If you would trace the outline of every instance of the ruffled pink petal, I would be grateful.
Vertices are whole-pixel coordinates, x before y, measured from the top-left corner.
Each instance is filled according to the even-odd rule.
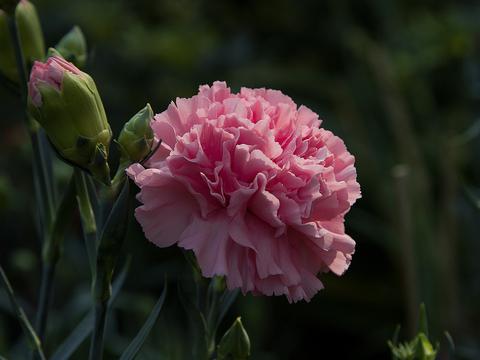
[[[142,226],[145,236],[159,247],[167,247],[172,245],[177,242],[184,229],[191,223],[193,215],[196,213],[196,203],[192,196],[188,195],[184,186],[180,183],[176,181],[166,172],[159,171],[155,169],[146,169],[142,170],[141,165],[132,165],[127,171],[127,173],[141,189],[138,198],[143,205],[137,207],[135,214],[136,218]]]

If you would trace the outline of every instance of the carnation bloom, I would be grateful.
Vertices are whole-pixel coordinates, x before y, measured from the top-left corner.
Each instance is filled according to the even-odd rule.
[[[317,114],[304,106],[297,107],[291,98],[275,90],[242,88],[238,94],[233,94],[224,82],[216,82],[211,86],[200,86],[198,95],[187,99],[179,98],[162,113],[156,115],[151,124],[156,136],[163,141],[157,152],[144,166],[135,163],[126,171],[141,189],[138,198],[142,204],[136,210],[136,217],[149,240],[162,248],[176,244],[185,249],[193,249],[204,277],[225,276],[228,289],[241,288],[244,293],[272,295],[286,295],[289,301],[310,300],[323,286],[316,274],[331,271],[340,276],[348,267],[356,244],[344,231],[344,216],[360,194],[353,157],[346,149],[342,140],[323,128]]]

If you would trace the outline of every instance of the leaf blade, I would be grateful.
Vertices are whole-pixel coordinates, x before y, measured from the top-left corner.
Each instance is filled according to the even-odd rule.
[[[78,348],[87,338],[93,329],[94,317],[94,313],[92,309],[80,322],[70,334],[58,348],[52,356],[50,360],[68,360]],[[129,265],[129,259],[113,283],[112,290],[112,296],[110,299],[110,306],[118,296],[127,276]]]
[[[37,353],[40,359],[44,360],[45,356],[42,349],[41,343],[22,307],[18,304],[12,287],[2,267],[0,265],[0,278],[1,282],[7,293],[11,306],[14,310],[17,317],[22,327],[24,333],[27,338],[29,343],[34,349]]]
[[[133,360],[137,355],[146,340],[157,320],[159,316],[163,306],[166,297],[167,291],[167,282],[165,282],[164,289],[159,299],[152,310],[149,316],[142,327],[137,335],[132,341],[127,348],[123,353],[120,358],[120,360]]]

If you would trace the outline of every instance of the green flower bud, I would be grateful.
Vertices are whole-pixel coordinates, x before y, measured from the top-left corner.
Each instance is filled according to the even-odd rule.
[[[74,26],[66,35],[64,35],[55,48],[61,55],[65,59],[80,68],[83,68],[85,65],[87,57],[87,47],[86,40],[81,30],[78,26]]]
[[[420,316],[418,333],[414,339],[409,342],[398,343],[397,340],[400,327],[398,326],[393,340],[388,342],[392,355],[392,360],[435,360],[439,347],[438,343],[434,347],[428,337],[428,325],[425,305],[422,303],[420,307]]]
[[[250,355],[250,341],[247,333],[242,324],[240,317],[238,317],[230,328],[224,335],[221,340],[218,346],[217,351],[217,360],[243,360],[247,359]]]
[[[151,151],[154,140],[154,133],[150,126],[150,122],[152,121],[154,115],[151,106],[148,104],[130,119],[124,126],[119,136],[117,141],[120,146],[121,152],[121,162],[138,162],[144,159]]]
[[[36,62],[33,67],[30,78],[28,103],[31,114],[44,128],[56,150],[63,159],[89,172],[97,179],[106,184],[110,184],[110,173],[107,161],[110,141],[112,133],[106,117],[102,102],[95,84],[92,78],[62,58],[54,56],[50,58],[44,63]]]
[[[14,12],[18,28],[21,45],[25,60],[27,64],[31,64],[36,60],[40,60],[44,58],[45,54],[45,49],[44,40],[40,23],[36,10],[33,4],[26,0],[21,0],[16,7]],[[13,45],[9,34],[7,14],[0,9],[0,71],[10,80],[18,82],[18,75]]]
[[[432,345],[430,341],[424,333],[419,333],[418,336],[417,354],[418,354],[420,360],[435,360],[437,352],[437,349]]]

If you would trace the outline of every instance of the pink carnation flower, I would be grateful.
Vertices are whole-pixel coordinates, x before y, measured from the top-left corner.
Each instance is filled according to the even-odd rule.
[[[218,275],[225,276],[228,288],[241,288],[244,293],[272,295],[286,295],[289,301],[310,300],[323,286],[316,274],[331,271],[340,276],[348,267],[356,244],[344,231],[344,216],[360,196],[353,156],[347,151],[342,140],[323,128],[317,114],[304,106],[297,107],[291,98],[275,90],[242,88],[239,94],[233,94],[224,82],[216,82],[211,86],[200,86],[198,95],[188,99],[179,98],[162,113],[156,115],[151,125],[157,137],[163,140],[161,147],[145,166],[134,164],[128,170],[129,175],[141,189],[138,198],[142,204],[136,210],[136,216],[148,239],[160,247],[175,245],[194,251],[203,275],[207,277]]]

